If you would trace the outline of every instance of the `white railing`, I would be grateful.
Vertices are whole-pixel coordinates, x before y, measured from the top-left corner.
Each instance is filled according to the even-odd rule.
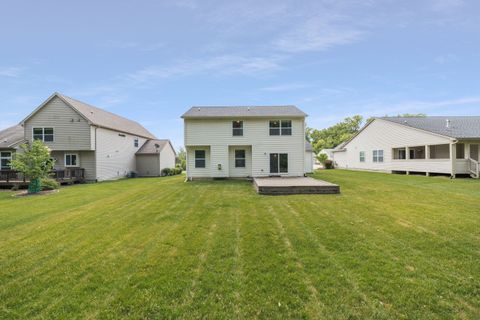
[[[480,174],[479,169],[479,162],[473,159],[469,158],[468,161],[468,166],[470,173],[476,177],[477,178],[479,178]]]

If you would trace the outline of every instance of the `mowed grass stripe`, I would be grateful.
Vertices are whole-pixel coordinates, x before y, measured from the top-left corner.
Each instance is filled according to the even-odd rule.
[[[0,318],[136,319],[181,318],[258,319],[313,318],[328,319],[411,319],[480,319],[480,264],[479,181],[430,178],[332,170],[317,172],[316,177],[342,185],[342,195],[323,195],[267,197],[255,194],[251,183],[239,181],[208,181],[184,183],[182,177],[151,179],[135,179],[66,188],[57,194],[45,197],[13,198],[7,193],[0,194]]]

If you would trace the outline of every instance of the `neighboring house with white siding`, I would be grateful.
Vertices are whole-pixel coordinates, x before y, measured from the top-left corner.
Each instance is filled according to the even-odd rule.
[[[198,178],[243,178],[273,176],[302,176],[311,169],[306,167],[305,122],[306,114],[294,106],[243,106],[241,107],[193,107],[181,116],[184,120],[184,135],[187,158],[187,178],[191,180]]]
[[[314,165],[315,159],[312,145],[307,140],[305,143],[305,173],[313,173],[314,169]]]
[[[55,92],[43,103],[22,121],[19,126],[14,127],[18,136],[22,136],[21,142],[29,143],[36,139],[41,140],[51,149],[51,155],[55,160],[55,170],[81,168],[84,173],[85,180],[94,181],[111,180],[121,178],[147,166],[152,166],[149,162],[155,162],[156,175],[160,175],[161,169],[166,166],[175,167],[175,152],[170,142],[166,143],[159,142],[154,135],[138,123]],[[145,153],[138,153],[145,145],[149,145],[156,140],[162,147],[151,151],[150,156],[145,159]],[[14,156],[20,143],[17,142],[10,150],[10,159]],[[0,137],[7,135],[11,128],[0,132]],[[2,161],[2,168],[10,167],[6,161]],[[141,158],[141,166],[137,166],[138,158]],[[8,153],[2,151],[2,157]]]
[[[342,146],[333,150],[333,159],[336,167],[348,169],[382,171],[396,173],[402,173],[447,174],[453,177],[457,175],[470,175],[475,178],[479,178],[480,138],[480,117],[474,116],[462,116],[440,117],[435,116],[431,117],[390,117],[376,118],[359,131],[356,135]]]

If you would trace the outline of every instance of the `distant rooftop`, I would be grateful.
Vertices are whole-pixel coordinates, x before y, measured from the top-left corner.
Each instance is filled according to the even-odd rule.
[[[307,115],[295,106],[291,105],[286,106],[214,106],[195,106],[182,115],[182,118],[237,118],[260,117],[306,117]]]
[[[397,123],[414,128],[423,130],[442,135],[458,139],[476,139],[480,138],[480,116],[428,116],[426,117],[382,117],[381,119]]]
[[[171,142],[167,139],[152,139],[154,140],[149,140],[145,142],[143,146],[135,153],[137,154],[155,154],[160,153],[160,151]]]
[[[21,125],[17,125],[0,131],[0,148],[10,148],[16,144],[24,140],[24,129]]]

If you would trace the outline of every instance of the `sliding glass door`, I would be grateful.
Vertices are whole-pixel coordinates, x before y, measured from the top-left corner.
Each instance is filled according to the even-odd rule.
[[[271,153],[270,156],[270,173],[273,174],[284,173],[288,173],[288,154],[284,153]]]

